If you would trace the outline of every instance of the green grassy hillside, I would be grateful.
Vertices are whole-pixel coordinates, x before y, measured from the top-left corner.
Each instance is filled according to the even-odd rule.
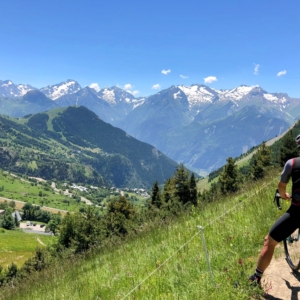
[[[40,208],[46,210],[56,213],[55,209],[73,212],[78,211],[81,207],[86,207],[85,203],[76,201],[70,197],[66,196],[54,191],[49,184],[43,182],[31,181],[26,177],[19,177],[15,175],[4,172],[0,170],[0,202],[9,201],[5,199],[10,199],[15,200],[16,209],[22,209],[25,202],[28,202],[42,207]],[[47,209],[49,208],[53,208],[53,210]]]
[[[5,299],[75,299],[240,299],[248,299],[260,293],[248,285],[247,276],[255,269],[258,252],[262,246],[263,238],[274,221],[280,214],[272,201],[279,174],[275,173],[269,175],[263,180],[233,196],[221,199],[205,207],[200,206],[192,210],[190,214],[181,217],[172,223],[164,223],[136,238],[91,255],[82,260],[66,261],[43,271],[30,278],[30,284],[25,280],[17,290],[5,291]],[[208,270],[202,237],[197,225],[202,225],[212,273]],[[234,287],[238,281],[238,288]]]
[[[38,248],[42,248],[46,245],[50,245],[55,238],[55,237],[48,235],[35,234],[31,233],[26,233],[21,230],[8,230],[0,229],[0,262],[2,267],[8,267],[11,263],[15,263],[19,267],[24,264],[25,261],[31,257],[33,252]]]

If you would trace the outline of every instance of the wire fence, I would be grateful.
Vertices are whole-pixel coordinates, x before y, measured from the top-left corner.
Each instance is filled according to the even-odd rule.
[[[121,299],[123,300],[125,299],[130,295],[139,287],[153,275],[168,262],[180,251],[197,236],[202,232],[203,234],[203,230],[209,226],[213,225],[213,224],[221,219],[250,199],[256,194],[274,182],[277,179],[274,179],[269,182],[265,184],[258,190],[254,192],[242,201],[241,201],[229,209],[219,216],[214,219],[206,225],[202,227],[203,226],[197,226],[200,230],[195,233],[191,238],[182,245],[170,256],[155,269],[139,283],[129,292]],[[205,249],[205,244],[204,247]]]

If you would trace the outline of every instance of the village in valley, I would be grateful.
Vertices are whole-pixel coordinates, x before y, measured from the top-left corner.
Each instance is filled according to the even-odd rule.
[[[65,182],[63,183],[57,183],[53,181],[50,183],[45,179],[37,177],[29,177],[25,178],[9,172],[3,172],[7,175],[10,175],[13,180],[19,180],[24,183],[40,186],[42,188],[39,192],[39,201],[33,201],[32,205],[29,200],[27,201],[18,196],[10,197],[0,197],[0,205],[4,206],[5,203],[13,209],[11,216],[17,226],[27,232],[43,233],[52,234],[50,229],[45,222],[39,222],[28,220],[28,216],[24,216],[24,211],[23,209],[25,205],[31,205],[36,208],[56,214],[58,213],[63,215],[70,211],[67,207],[66,209],[57,208],[57,205],[51,205],[47,199],[47,194],[45,191],[49,192],[53,195],[70,198],[71,200],[63,200],[62,201],[70,204],[72,199],[76,199],[77,203],[82,203],[79,211],[84,211],[84,205],[94,206],[102,211],[106,209],[106,205],[112,197],[124,196],[129,198],[132,202],[139,203],[146,203],[148,198],[150,198],[149,192],[142,188],[127,188],[107,187],[103,186],[99,187],[91,185],[87,186],[79,185],[75,183],[69,184]],[[103,197],[101,202],[93,200],[92,194],[102,193]],[[0,219],[4,217],[5,213],[5,209],[1,209],[0,207]]]

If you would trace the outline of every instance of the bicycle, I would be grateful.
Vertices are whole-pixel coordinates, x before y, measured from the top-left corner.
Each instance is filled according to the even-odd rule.
[[[284,240],[283,241],[285,256],[287,262],[290,267],[293,271],[298,271],[300,268],[300,258],[299,260],[300,252],[300,228],[297,228],[293,233]],[[274,202],[276,202],[278,210],[279,209],[280,211],[282,208],[280,205],[280,200],[281,198],[277,188],[274,198]]]

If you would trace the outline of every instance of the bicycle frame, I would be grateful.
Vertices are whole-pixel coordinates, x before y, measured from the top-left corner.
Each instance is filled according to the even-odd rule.
[[[283,239],[284,251],[286,256],[286,260],[288,264],[293,271],[298,271],[300,268],[300,261],[298,257],[293,257],[293,254],[291,255],[293,252],[293,243],[296,243],[294,250],[297,249],[296,254],[299,250],[299,243],[298,245],[297,243],[300,239],[300,228],[298,229],[298,234],[295,235],[295,232],[290,235],[284,240]],[[281,198],[278,189],[277,189],[275,193],[274,200],[272,201],[276,202],[277,207],[280,211],[282,208],[280,205],[280,200]]]

